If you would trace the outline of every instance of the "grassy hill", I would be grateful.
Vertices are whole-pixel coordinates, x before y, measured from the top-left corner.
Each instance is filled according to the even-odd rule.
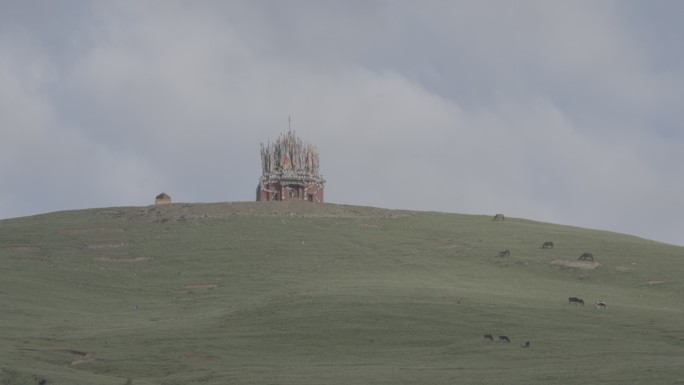
[[[249,203],[193,204],[79,210],[0,221],[0,384],[95,384],[628,384],[684,384],[684,248],[618,234],[511,218],[497,222],[486,216],[400,211],[327,204],[253,202]],[[484,342],[483,334],[507,335],[512,343]],[[576,264],[582,252],[594,253],[595,263]],[[587,306],[568,305],[569,296],[584,298]],[[601,312],[592,305],[599,298],[609,306]],[[554,241],[554,249],[541,249],[543,241]],[[497,257],[502,249],[510,250],[510,257]]]

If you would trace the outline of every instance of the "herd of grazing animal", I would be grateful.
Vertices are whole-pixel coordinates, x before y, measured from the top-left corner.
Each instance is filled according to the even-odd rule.
[[[574,297],[568,297],[568,304],[574,304],[577,306],[584,306],[585,302],[582,298]],[[594,261],[594,257],[592,253],[586,252],[581,254],[578,260],[583,261]],[[596,309],[600,310],[604,310],[608,307],[604,301],[596,300]],[[555,244],[551,241],[544,241],[541,247],[543,249],[553,249]],[[510,337],[503,335],[498,337],[498,342],[503,343],[510,343]],[[510,257],[510,250],[506,249],[499,252],[498,257]],[[494,336],[490,334],[485,334],[483,339],[487,342],[494,342]],[[495,221],[502,221],[505,219],[503,214],[496,214],[492,220]],[[530,340],[524,342],[521,346],[526,348],[530,347]]]
[[[500,335],[502,336],[498,336],[498,342],[501,343],[510,343],[511,341],[509,337],[504,335]],[[484,337],[485,342],[494,342],[494,336],[491,334],[485,334]],[[530,342],[531,341],[527,340],[521,345],[521,347],[528,348],[530,347]]]
[[[578,306],[584,306],[584,301],[582,298],[574,297],[568,297],[568,304],[574,304]],[[596,309],[600,310],[604,310],[607,308],[607,304],[604,301],[596,300]],[[505,335],[498,336],[498,343],[510,343],[511,341],[509,337]],[[484,337],[485,342],[494,342],[494,336],[491,334],[485,334]],[[529,348],[530,346],[530,341],[526,340],[520,347]]]
[[[594,261],[594,254],[587,252],[583,252],[577,260],[584,261]],[[541,247],[543,249],[554,249],[554,242],[550,241],[544,241]],[[500,213],[495,215],[492,219],[492,221],[505,221],[505,215]],[[510,256],[510,251],[507,249],[503,249],[505,250],[500,251],[498,255],[500,257],[506,257]]]
[[[509,343],[511,342],[509,337],[504,335],[502,335],[498,337],[498,341],[501,343]],[[492,334],[485,334],[484,337],[485,341],[488,342],[493,342],[494,340],[494,338]]]
[[[570,304],[574,304],[584,306],[584,300],[580,298],[574,297],[569,297],[568,299],[568,303]],[[596,308],[599,310],[604,310],[607,308],[607,304],[603,301],[597,300],[596,303]]]

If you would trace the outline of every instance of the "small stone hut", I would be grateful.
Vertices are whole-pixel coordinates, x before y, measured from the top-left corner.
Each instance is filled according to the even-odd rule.
[[[160,204],[167,204],[171,203],[171,197],[165,193],[160,193],[162,194],[157,195],[155,199],[155,204],[159,205]]]

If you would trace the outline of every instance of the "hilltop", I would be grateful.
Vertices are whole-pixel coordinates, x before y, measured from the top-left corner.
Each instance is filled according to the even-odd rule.
[[[0,302],[3,308],[0,335],[0,384],[161,384],[489,384],[684,383],[684,310],[680,302],[684,291],[684,248],[630,236],[514,218],[493,222],[491,216],[390,210],[357,206],[295,202],[246,202],[103,208],[60,212],[0,221]],[[484,334],[509,336],[511,343],[485,342]],[[568,304],[568,297],[582,297],[587,305]],[[594,254],[594,261],[576,261],[585,251]],[[607,310],[597,310],[593,305],[598,298],[608,304]],[[541,248],[544,241],[554,241],[554,248]],[[498,257],[505,248],[511,256]]]

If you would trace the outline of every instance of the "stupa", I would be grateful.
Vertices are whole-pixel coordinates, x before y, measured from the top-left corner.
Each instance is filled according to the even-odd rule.
[[[297,138],[294,132],[290,130],[285,134],[281,134],[274,143],[261,144],[261,156],[262,172],[256,192],[256,201],[288,201],[297,200],[322,203],[324,199],[324,187],[325,181],[320,174],[319,165],[319,157],[316,147]]]

